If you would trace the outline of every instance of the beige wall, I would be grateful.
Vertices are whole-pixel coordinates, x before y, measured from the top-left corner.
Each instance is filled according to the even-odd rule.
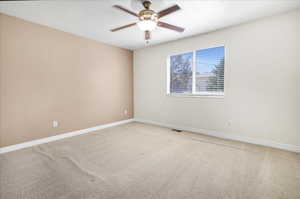
[[[133,117],[133,84],[132,80],[133,76],[132,66],[133,52],[79,37],[44,26],[31,23],[12,17],[0,14],[0,61],[1,77],[0,81],[1,123],[1,146],[5,146],[76,130],[126,119]],[[52,120],[59,120],[59,128],[52,128]],[[128,109],[128,115],[124,115],[124,109]]]
[[[169,125],[208,130],[235,137],[244,137],[264,141],[300,146],[300,60],[299,56],[300,50],[300,9],[292,12],[267,18],[246,24],[189,38],[134,51],[134,82],[135,118],[153,121]],[[168,55],[185,52],[192,50],[224,45],[226,49],[225,64],[225,95],[224,99],[204,97],[197,98],[181,97],[171,97],[166,95],[166,83],[167,71],[166,63]]]

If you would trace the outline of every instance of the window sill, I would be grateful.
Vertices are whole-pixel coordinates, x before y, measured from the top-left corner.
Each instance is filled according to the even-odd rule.
[[[170,97],[186,97],[191,98],[189,97],[194,98],[213,98],[224,99],[225,97],[225,95],[223,94],[174,94],[168,93],[167,96]]]

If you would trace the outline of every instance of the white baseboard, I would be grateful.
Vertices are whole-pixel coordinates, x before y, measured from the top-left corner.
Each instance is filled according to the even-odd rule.
[[[106,128],[120,125],[132,122],[134,120],[132,119],[127,119],[129,120],[124,120],[116,122],[106,124],[93,127],[85,129],[75,131],[58,135],[44,138],[26,142],[18,144],[0,148],[0,154],[25,148],[33,146],[58,140],[70,137],[79,135],[84,134],[98,130],[100,130]]]
[[[173,128],[196,133],[217,137],[225,139],[234,140],[253,144],[277,148],[289,151],[296,152],[300,153],[300,146],[279,143],[271,141],[261,140],[252,138],[233,135],[227,135],[224,133],[209,130],[193,128],[170,124],[167,124],[159,122],[136,118],[134,119],[124,120],[97,126],[89,128],[71,132],[58,135],[40,139],[22,143],[5,147],[0,148],[0,154],[25,148],[62,139],[78,135],[84,134],[98,130],[128,123],[135,121],[150,124],[156,125],[169,128]]]
[[[164,127],[178,129],[206,135],[217,137],[224,139],[226,139],[244,142],[259,145],[286,150],[289,151],[296,152],[300,153],[300,146],[279,143],[272,141],[263,140],[252,138],[234,135],[228,135],[224,133],[210,130],[193,128],[176,125],[163,123],[154,121],[147,120],[143,119],[135,118],[134,121],[156,125]]]

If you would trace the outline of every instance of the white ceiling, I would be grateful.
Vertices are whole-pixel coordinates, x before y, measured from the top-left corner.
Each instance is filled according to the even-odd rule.
[[[121,5],[137,13],[142,7],[139,0],[106,0],[90,1],[86,0],[60,1],[0,1],[0,12],[40,24],[46,25],[60,30],[103,42],[109,44],[129,49],[136,49],[145,47],[144,34],[136,26],[113,33],[109,31],[112,28],[138,21],[137,18],[119,10],[111,7],[116,4]],[[158,11],[177,3],[183,9],[160,19],[162,21],[187,28],[184,33],[178,33],[170,30],[159,28],[153,31],[150,45],[161,43],[194,35],[242,23],[263,17],[285,12],[300,7],[300,0],[153,0],[153,4],[152,9]]]

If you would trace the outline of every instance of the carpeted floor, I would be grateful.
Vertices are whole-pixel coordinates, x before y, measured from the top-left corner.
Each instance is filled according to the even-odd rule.
[[[29,148],[0,155],[1,166],[0,181],[0,199],[7,199],[156,199],[300,199],[300,154],[238,142],[230,141],[186,132],[178,133],[165,128],[139,123],[128,124]]]

